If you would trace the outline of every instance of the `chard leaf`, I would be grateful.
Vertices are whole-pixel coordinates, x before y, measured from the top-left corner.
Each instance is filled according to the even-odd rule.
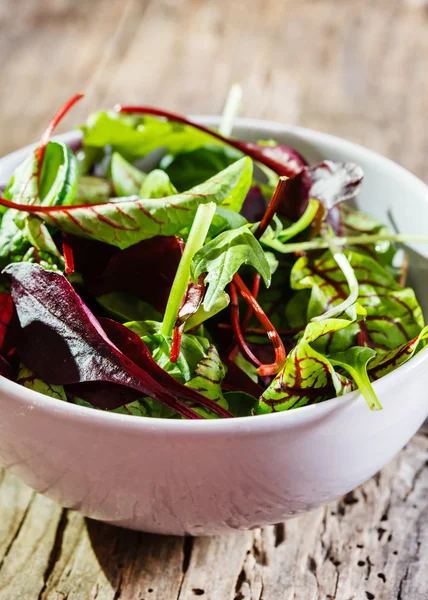
[[[30,244],[39,250],[46,252],[61,259],[61,255],[57,248],[45,223],[35,216],[30,214],[26,218],[24,222],[23,234]]]
[[[11,321],[13,313],[13,304],[11,295],[7,292],[2,291],[0,294],[0,350],[3,348],[8,330],[9,325]]]
[[[425,342],[428,338],[428,327],[425,327],[414,339],[382,354],[378,354],[370,363],[369,367],[369,374],[371,378],[376,380],[394,370],[398,367],[406,362],[411,358],[422,348],[427,344]]]
[[[275,378],[260,398],[256,413],[258,414],[281,411],[319,402],[344,394],[352,390],[351,383],[347,378],[336,372],[332,363],[327,357],[315,350],[312,344],[322,337],[345,328],[352,323],[346,319],[329,319],[322,321],[309,323],[297,344],[288,355],[283,369]]]
[[[183,191],[200,184],[207,179],[211,177],[242,157],[242,153],[234,149],[219,145],[209,144],[190,151],[180,153],[175,155],[171,154],[166,154],[162,159],[160,163],[160,168],[164,169],[177,189]]]
[[[47,144],[44,156],[40,182],[40,188],[38,193],[40,204],[45,206],[64,205],[69,205],[73,203],[77,187],[77,161],[70,147],[62,142],[51,141]]]
[[[207,289],[204,300],[204,310],[209,310],[230,282],[235,274],[243,264],[252,265],[262,276],[267,287],[270,285],[271,277],[270,266],[260,245],[247,226],[235,230],[223,232],[197,252],[193,258],[191,269],[192,280],[196,282],[201,274],[206,273],[205,282]]]
[[[186,418],[200,418],[198,414],[185,404],[186,400],[196,402],[221,416],[230,416],[228,412],[200,394],[180,384],[172,378],[155,363],[147,348],[138,336],[121,324],[105,319],[101,325],[76,293],[65,277],[29,263],[15,263],[7,267],[4,272],[10,280],[12,296],[20,326],[19,334],[16,340],[19,354],[23,362],[43,380],[51,384],[68,386],[74,395],[104,409],[113,409],[141,396],[149,396],[167,406]]]
[[[330,362],[335,366],[339,366],[349,373],[361,392],[364,396],[370,409],[373,410],[380,410],[382,407],[370,382],[367,372],[368,363],[374,359],[376,355],[376,351],[370,348],[357,346],[349,349],[347,351],[330,356]]]
[[[362,186],[363,174],[362,168],[353,163],[326,160],[316,165],[303,167],[299,173],[292,178],[288,189],[288,193],[280,207],[278,212],[292,221],[298,220],[306,210],[309,198],[317,200],[323,205],[327,213],[331,211],[340,203],[354,199],[358,194]]]
[[[25,365],[21,363],[18,371],[17,382],[27,388],[59,400],[67,401],[67,397],[65,392],[63,386],[59,385],[46,384],[44,381],[40,379],[29,369]]]
[[[158,235],[170,236],[178,233],[193,222],[198,206],[212,202],[226,206],[240,206],[246,193],[248,178],[251,177],[252,163],[250,158],[242,158],[211,179],[187,192],[161,199],[116,199],[106,204],[88,206],[46,207],[28,207],[13,205],[3,200],[2,203],[12,208],[19,208],[35,214],[47,222],[56,226],[64,232],[101,241],[124,249],[142,240],[149,239]]]
[[[359,323],[359,339],[348,339],[349,344],[341,348],[343,352],[353,345],[369,345],[380,352],[385,352],[411,340],[418,335],[424,325],[422,312],[412,289],[400,287],[394,279],[385,269],[369,256],[352,251],[344,252],[353,269],[359,284],[358,302],[367,312],[366,321]],[[308,319],[327,311],[330,307],[339,305],[348,296],[349,292],[345,277],[329,252],[325,252],[320,258],[312,260],[307,257],[301,257],[296,261],[291,274],[291,285],[295,290],[310,289],[312,293],[308,309]]]
[[[147,175],[142,184],[138,195],[143,198],[162,198],[175,195],[179,192],[178,191],[171,182],[168,175],[160,169],[155,169]]]
[[[117,195],[125,197],[135,195],[139,195],[139,191],[146,177],[146,174],[131,164],[122,156],[117,152],[112,153],[111,166],[111,173],[112,183]]]
[[[110,182],[103,178],[89,175],[86,175],[79,178],[76,194],[73,204],[79,205],[80,204],[99,204],[108,202],[113,194],[113,190]]]
[[[148,240],[144,240],[121,251],[105,244],[94,243],[82,244],[82,238],[71,237],[69,241],[74,254],[76,270],[82,274],[86,290],[94,296],[102,296],[115,292],[121,292],[130,295],[148,303],[159,312],[164,313],[172,284],[183,252],[183,244],[181,240],[172,236],[157,236]],[[142,285],[142,282],[147,282],[150,274],[150,285]]]

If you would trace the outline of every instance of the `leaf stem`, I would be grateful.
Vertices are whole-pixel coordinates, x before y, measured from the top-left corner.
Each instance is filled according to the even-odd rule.
[[[232,133],[234,120],[239,112],[240,111],[243,93],[240,85],[235,83],[231,87],[224,106],[222,117],[219,127],[219,133],[224,136],[229,137]]]
[[[356,369],[352,369],[348,368],[348,370],[352,376],[359,390],[364,397],[368,405],[371,410],[382,410],[382,406],[375,392],[368,376],[366,372],[360,373]]]
[[[275,328],[257,301],[252,295],[240,276],[236,273],[233,278],[233,284],[235,284],[245,301],[250,304],[256,317],[266,332],[273,345],[275,353],[275,362],[271,364],[262,364],[258,369],[258,374],[264,376],[275,375],[283,367],[286,357],[286,352],[282,341]]]
[[[182,301],[187,289],[190,278],[190,267],[193,256],[203,245],[216,209],[216,205],[213,201],[209,203],[199,205],[189,234],[187,242],[178,267],[171,289],[161,329],[161,333],[167,337],[171,337]]]
[[[344,247],[350,245],[366,245],[382,241],[387,241],[399,243],[419,243],[428,243],[428,235],[398,234],[363,234],[363,235],[343,237],[336,237],[332,238],[337,246]],[[327,249],[329,245],[326,240],[318,237],[317,239],[305,242],[280,244],[275,245],[274,249],[285,254],[321,249]]]

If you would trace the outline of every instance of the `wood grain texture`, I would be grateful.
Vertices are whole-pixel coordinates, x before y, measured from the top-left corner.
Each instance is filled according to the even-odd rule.
[[[245,0],[90,0],[1,0],[0,5],[0,55],[2,59],[2,93],[0,97],[0,149],[1,155],[37,139],[52,114],[73,92],[86,91],[86,96],[61,125],[62,131],[83,120],[87,112],[119,102],[153,104],[188,113],[218,114],[230,84],[238,80],[244,88],[244,115],[298,124],[342,136],[384,153],[428,181],[428,79],[425,72],[428,53],[428,4],[426,0]],[[427,436],[421,431],[401,454],[377,476],[338,503],[281,525],[224,537],[192,539],[166,538],[126,531],[84,519],[32,491],[7,472],[0,471],[0,600],[191,600],[199,597],[210,600],[427,600],[428,499]]]

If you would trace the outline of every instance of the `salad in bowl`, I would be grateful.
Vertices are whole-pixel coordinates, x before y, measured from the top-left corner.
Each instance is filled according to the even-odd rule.
[[[174,419],[223,419],[286,411],[326,401],[359,389],[371,410],[382,409],[372,383],[402,365],[424,347],[428,333],[416,295],[406,281],[408,260],[402,242],[427,241],[427,236],[397,233],[354,205],[365,179],[362,168],[354,162],[326,160],[310,165],[302,153],[271,138],[248,143],[231,137],[231,110],[229,105],[218,131],[164,110],[141,106],[126,106],[89,115],[80,139],[72,144],[50,139],[55,126],[81,95],[76,95],[55,115],[37,146],[15,170],[0,198],[1,326],[1,375],[62,402],[143,417]]]

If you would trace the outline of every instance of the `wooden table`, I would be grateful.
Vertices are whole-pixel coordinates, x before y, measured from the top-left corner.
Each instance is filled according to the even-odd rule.
[[[0,7],[1,48],[0,149],[3,154],[37,139],[53,112],[75,91],[86,90],[86,98],[64,122],[63,130],[84,119],[88,111],[121,101],[150,103],[190,113],[219,113],[230,83],[240,81],[245,92],[244,115],[272,119],[322,130],[357,141],[393,158],[423,178],[428,179],[428,5],[427,0],[128,0],[2,0]],[[158,537],[112,528],[63,509],[29,489],[8,472],[0,472],[0,600],[189,600],[199,597],[209,600],[426,600],[428,596],[428,499],[427,436],[421,431],[384,471],[339,502],[279,526],[224,537],[192,539]]]

